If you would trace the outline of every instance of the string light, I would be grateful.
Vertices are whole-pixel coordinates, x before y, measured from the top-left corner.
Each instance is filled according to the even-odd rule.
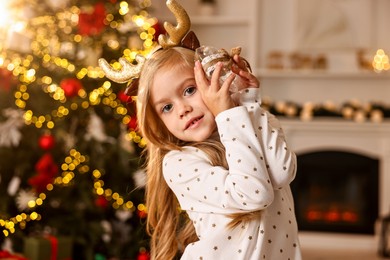
[[[390,66],[389,59],[388,55],[385,53],[383,49],[378,49],[375,56],[374,57],[372,64],[373,67],[376,72],[380,72],[384,70],[386,70],[384,71],[390,70]]]
[[[80,175],[89,172],[89,167],[86,163],[88,162],[88,157],[82,154],[75,149],[71,149],[68,156],[66,157],[61,165],[62,173],[56,178],[52,184],[48,184],[46,188],[47,192],[53,191],[55,186],[60,187],[64,187],[72,185],[72,181],[75,177],[77,171]],[[114,192],[108,188],[104,188],[104,181],[100,179],[103,175],[100,170],[96,169],[91,172],[91,177],[93,177],[93,191],[96,195],[103,196],[107,201],[111,202],[111,206],[115,209],[119,209],[135,211],[134,203],[130,200],[126,201],[123,196],[116,192]],[[34,211],[29,214],[23,212],[8,219],[4,219],[0,218],[0,227],[3,227],[3,235],[8,236],[15,232],[15,227],[18,226],[22,229],[25,227],[27,222],[32,221],[37,221],[41,220],[42,216]],[[42,192],[36,199],[28,202],[28,206],[30,210],[43,205],[47,195]],[[143,204],[139,204],[137,208],[142,208],[144,212],[146,209]]]

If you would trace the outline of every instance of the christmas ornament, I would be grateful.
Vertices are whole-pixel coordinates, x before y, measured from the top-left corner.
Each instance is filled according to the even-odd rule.
[[[119,91],[117,95],[118,97],[118,98],[122,103],[127,104],[131,98],[130,96],[126,95],[124,91],[120,91],[120,93]]]
[[[98,196],[95,200],[95,205],[99,207],[104,209],[105,208],[108,206],[108,202],[104,196]]]
[[[104,231],[103,235],[102,236],[102,240],[106,242],[107,243],[111,241],[112,237],[112,226],[110,222],[106,220],[102,220],[100,223],[101,226]]]
[[[81,35],[88,36],[96,35],[101,33],[105,26],[104,20],[106,15],[105,7],[103,3],[99,2],[91,9],[93,10],[83,10],[79,15],[79,21],[78,25],[79,27],[79,32]]]
[[[118,210],[115,212],[115,216],[122,222],[125,222],[130,218],[132,217],[132,212],[131,212],[128,210]]]
[[[60,83],[60,87],[63,89],[65,96],[70,98],[75,96],[78,95],[79,90],[80,90],[83,88],[80,80],[79,80],[75,78],[69,78],[62,80]]]
[[[58,174],[58,167],[51,155],[52,154],[46,153],[41,158],[37,163],[35,167],[37,174],[28,179],[28,183],[39,193],[44,191],[45,190],[47,185],[53,182],[54,177]]]
[[[232,70],[235,65],[237,67],[233,59],[234,55],[239,55],[241,52],[241,48],[239,47],[232,49],[230,55],[226,50],[222,49],[218,49],[214,47],[210,46],[202,46],[197,48],[195,52],[195,60],[200,61],[207,77],[210,80],[213,73],[218,63],[222,63],[223,67],[220,74],[219,81],[221,86],[225,80],[233,73]],[[245,86],[243,81],[242,81],[241,77],[235,77],[230,87],[230,92],[236,92],[241,89]]]
[[[20,210],[18,211],[23,211],[29,208],[27,204],[31,201],[35,201],[37,198],[35,194],[32,190],[21,190],[17,195],[15,200],[17,208]]]
[[[39,139],[39,147],[44,150],[47,151],[52,149],[55,145],[55,139],[52,135],[48,134],[43,134]]]
[[[4,90],[8,92],[13,84],[16,84],[16,81],[12,74],[12,72],[6,69],[0,68],[0,90]]]
[[[128,124],[129,129],[132,130],[137,130],[138,126],[137,121],[137,119],[135,115],[133,116],[132,116]]]
[[[139,169],[141,170],[138,170],[134,173],[133,178],[135,182],[136,187],[144,187],[146,184],[146,171],[143,169]]]
[[[90,112],[90,118],[87,127],[87,133],[85,134],[85,138],[86,140],[95,139],[96,141],[103,142],[115,143],[115,139],[112,137],[107,136],[104,129],[104,124],[100,117],[94,112]]]
[[[147,217],[147,213],[146,210],[137,210],[137,213],[138,217],[142,219]]]
[[[9,182],[7,191],[10,196],[14,196],[18,190],[20,186],[21,180],[19,176],[13,176],[10,182]]]
[[[141,248],[137,257],[137,260],[150,260],[150,255],[148,251],[144,248]]]
[[[21,110],[19,110],[8,108],[3,111],[4,116],[8,119],[4,122],[0,124],[0,147],[5,147],[18,146],[22,137],[22,136],[19,129],[24,125],[24,121],[23,116],[24,112]]]

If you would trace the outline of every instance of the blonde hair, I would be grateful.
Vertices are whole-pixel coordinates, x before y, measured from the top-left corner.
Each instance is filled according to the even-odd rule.
[[[194,51],[180,47],[174,47],[155,52],[145,63],[140,76],[137,103],[137,115],[139,127],[142,135],[147,141],[147,145],[145,150],[147,179],[146,188],[146,202],[148,213],[146,230],[151,237],[151,259],[159,259],[166,260],[175,258],[179,250],[183,250],[188,244],[198,240],[192,223],[186,215],[180,211],[180,206],[174,194],[165,181],[162,172],[162,160],[167,153],[172,150],[179,150],[185,145],[191,145],[202,149],[208,156],[213,165],[219,165],[228,168],[225,156],[225,150],[221,142],[209,140],[204,142],[190,143],[186,143],[178,139],[170,133],[158,116],[150,102],[150,88],[154,83],[154,75],[160,68],[187,67],[193,69],[194,65]],[[259,217],[259,213],[238,214],[230,215],[233,219],[228,227],[233,228],[243,221]]]

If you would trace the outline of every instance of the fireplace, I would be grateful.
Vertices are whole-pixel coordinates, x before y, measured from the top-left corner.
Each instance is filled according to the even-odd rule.
[[[344,120],[330,119],[316,119],[307,122],[293,119],[286,119],[280,118],[290,147],[297,154],[299,162],[297,176],[292,184],[292,188],[296,189],[295,185],[307,185],[304,183],[311,183],[312,190],[307,191],[308,197],[304,203],[311,203],[311,199],[315,195],[319,198],[324,197],[333,199],[324,204],[315,202],[310,208],[303,204],[297,203],[297,217],[300,224],[300,239],[303,248],[310,248],[314,250],[349,250],[353,251],[366,250],[375,253],[377,246],[377,235],[371,224],[377,216],[382,216],[388,213],[390,209],[390,162],[390,121],[379,123],[373,123],[369,122],[359,123]],[[338,161],[341,155],[344,159],[338,163],[353,165],[364,162],[365,166],[351,167],[343,172],[344,179],[340,179],[332,168],[339,167],[322,161],[322,156],[329,157],[332,162]],[[363,195],[373,201],[373,205],[362,206],[362,208],[348,207],[346,201],[360,202]],[[345,189],[330,195],[322,190],[324,184],[332,185],[334,189],[344,187]],[[357,194],[355,200],[349,198],[350,194],[346,190],[353,193],[356,188],[371,194]],[[299,218],[305,216],[312,220],[304,224]],[[343,214],[345,220],[338,223],[330,220],[340,219]],[[338,197],[344,197],[344,202],[340,203]],[[295,195],[299,198],[300,191],[294,191]],[[312,172],[314,176],[304,177]],[[310,165],[310,161],[320,166]],[[361,217],[361,212],[365,212],[365,217]],[[316,175],[321,176],[316,180]],[[362,183],[366,181],[370,183]]]
[[[292,190],[294,195],[296,215],[300,230],[305,231],[338,232],[342,233],[367,234],[374,234],[375,221],[378,219],[378,182],[379,160],[352,152],[337,150],[322,150],[320,151],[298,154],[298,165],[297,176],[295,180],[292,184]]]

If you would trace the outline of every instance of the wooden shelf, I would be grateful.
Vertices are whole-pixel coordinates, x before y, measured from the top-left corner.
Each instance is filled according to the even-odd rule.
[[[261,69],[257,69],[256,72],[259,77],[273,79],[271,78],[290,79],[319,78],[317,79],[329,78],[350,79],[354,78],[379,79],[381,78],[386,79],[390,79],[390,72],[386,71],[386,72],[377,73],[372,71],[355,71],[345,72],[341,71],[339,72],[335,71],[319,70],[277,70]]]
[[[193,25],[217,26],[232,26],[230,25],[237,26],[249,26],[250,22],[251,22],[249,18],[247,17],[243,17],[223,16],[194,16],[190,18]]]

